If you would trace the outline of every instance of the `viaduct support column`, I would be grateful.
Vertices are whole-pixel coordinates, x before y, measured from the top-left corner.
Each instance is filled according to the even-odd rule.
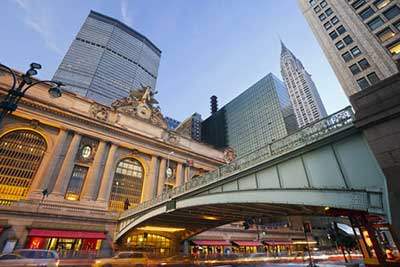
[[[400,211],[399,207],[400,199],[400,180],[399,178],[400,168],[400,95],[399,91],[400,85],[400,74],[396,74],[370,87],[351,96],[350,100],[355,110],[355,118],[356,116],[355,126],[361,129],[386,178],[391,216],[391,224],[392,234],[396,235],[395,239],[399,240],[400,236]]]

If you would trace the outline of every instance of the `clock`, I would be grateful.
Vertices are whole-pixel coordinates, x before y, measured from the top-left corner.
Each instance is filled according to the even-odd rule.
[[[167,178],[171,178],[173,175],[173,169],[169,167],[168,169],[167,167],[166,174]]]

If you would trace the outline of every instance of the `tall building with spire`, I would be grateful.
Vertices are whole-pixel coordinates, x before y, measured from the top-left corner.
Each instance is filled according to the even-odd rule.
[[[314,83],[311,78],[311,76],[305,69],[303,65],[285,45],[281,40],[281,73],[289,93],[289,95],[296,117],[299,127],[304,127],[304,126],[322,118],[327,115],[321,99]]]

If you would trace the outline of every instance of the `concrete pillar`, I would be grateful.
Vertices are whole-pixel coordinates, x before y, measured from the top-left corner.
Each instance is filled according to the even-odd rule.
[[[152,199],[156,195],[156,191],[158,186],[157,183],[158,165],[159,161],[157,157],[157,156],[152,155],[148,174],[145,178],[143,188],[142,198],[142,202]]]
[[[84,183],[81,195],[83,200],[95,200],[96,194],[99,188],[99,182],[101,177],[105,162],[108,147],[104,141],[100,141],[91,167],[90,168]]]
[[[113,144],[111,144],[105,165],[103,176],[101,180],[101,182],[97,200],[103,202],[108,203],[112,187],[113,178],[115,169],[116,161],[116,154],[118,147],[117,145]]]
[[[64,197],[67,188],[73,169],[75,162],[75,158],[78,151],[81,139],[81,135],[76,133],[75,133],[69,146],[67,153],[65,157],[60,171],[51,195],[53,197]]]
[[[175,186],[179,186],[183,185],[184,181],[183,164],[181,163],[177,163],[176,174],[176,182]]]
[[[32,183],[30,188],[30,192],[27,198],[41,198],[42,196],[41,192],[45,189],[48,188],[50,180],[57,164],[61,159],[64,155],[62,153],[67,145],[66,140],[67,142],[68,133],[65,129],[60,129],[55,141],[52,151],[46,151],[45,155]]]
[[[160,164],[158,180],[157,195],[158,195],[162,194],[166,177],[166,159],[162,158],[160,162]]]
[[[386,178],[391,217],[391,229],[396,239],[400,240],[400,211],[399,207],[400,199],[400,182],[399,178],[400,168],[400,147],[399,143],[400,137],[400,99],[399,95],[400,79],[400,74],[396,74],[368,88],[350,96],[350,101],[355,111],[355,127],[361,129]]]

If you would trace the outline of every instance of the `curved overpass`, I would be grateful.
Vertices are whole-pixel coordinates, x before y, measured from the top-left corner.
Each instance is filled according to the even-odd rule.
[[[385,178],[382,173],[362,134],[353,127],[351,110],[346,109],[300,131],[241,158],[230,164],[221,167],[216,171],[191,181],[171,191],[122,214],[119,221],[119,229],[116,239],[121,237],[130,230],[145,225],[170,226],[184,226],[187,231],[193,233],[216,227],[229,222],[242,220],[246,217],[270,217],[294,215],[311,215],[324,214],[326,207],[341,209],[362,211],[386,216],[390,221],[390,215],[387,208],[387,195]]]

